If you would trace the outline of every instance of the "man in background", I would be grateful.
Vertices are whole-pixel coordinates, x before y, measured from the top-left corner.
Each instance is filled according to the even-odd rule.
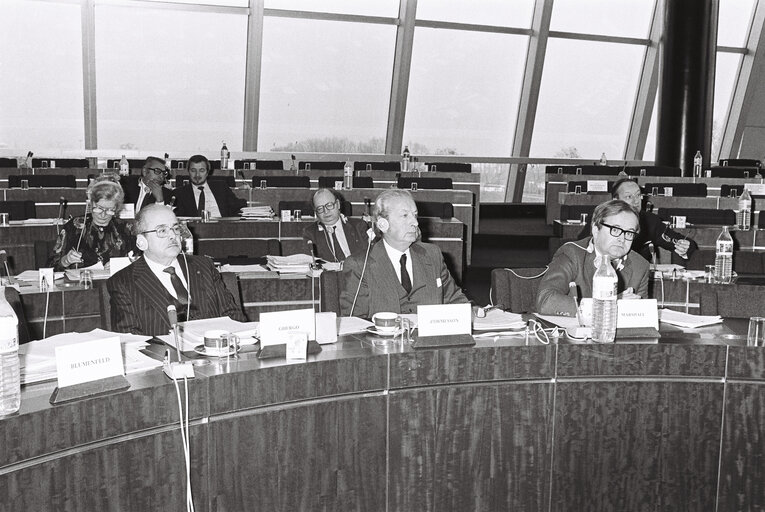
[[[338,193],[331,189],[321,187],[313,196],[312,203],[317,221],[306,227],[303,232],[303,239],[313,244],[316,256],[329,262],[343,262],[349,255],[362,253],[366,251],[369,241],[367,234],[369,227],[363,220],[345,217],[341,212],[341,198]]]
[[[200,216],[202,211],[208,211],[211,218],[239,216],[241,208],[246,205],[246,200],[238,198],[226,183],[208,179],[212,172],[209,160],[204,155],[192,155],[188,161],[190,183],[176,188],[171,195],[175,198],[175,213],[179,216],[193,217]]]
[[[143,166],[141,176],[137,178],[129,176],[121,178],[120,183],[124,191],[125,196],[124,203],[133,203],[135,206],[135,213],[137,213],[144,207],[154,203],[164,203],[169,201],[172,193],[170,189],[165,187],[169,173],[164,160],[158,157],[149,156]]]

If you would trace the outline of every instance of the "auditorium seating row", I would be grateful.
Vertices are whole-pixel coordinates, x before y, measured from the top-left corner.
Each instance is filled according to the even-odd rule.
[[[682,177],[682,171],[679,167],[657,166],[612,166],[590,165],[547,165],[546,170],[546,175],[571,175],[578,176],[582,175],[599,176],[618,176],[622,174],[633,177],[656,177],[660,176],[669,177]],[[748,165],[726,165],[733,160],[722,160],[718,166],[714,166],[704,170],[704,177],[719,178],[753,178],[761,174],[760,162],[753,160],[732,161],[737,164],[742,163]]]

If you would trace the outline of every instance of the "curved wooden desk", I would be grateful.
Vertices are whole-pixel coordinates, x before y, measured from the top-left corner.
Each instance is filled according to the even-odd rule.
[[[375,348],[364,336],[347,337],[303,363],[254,359],[252,352],[228,363],[197,366],[197,378],[190,382],[191,452],[194,499],[197,511],[289,511],[310,510],[407,511],[524,510],[712,510],[729,511],[765,507],[765,435],[765,351],[748,347],[726,327],[702,328],[699,335],[665,335],[659,345],[524,345],[522,339],[479,340],[476,348],[416,351],[403,347]],[[176,397],[173,385],[159,370],[128,378],[133,386],[125,392],[54,407],[47,403],[53,384],[25,387],[20,414],[1,421],[0,472],[1,510],[183,510],[185,489]]]

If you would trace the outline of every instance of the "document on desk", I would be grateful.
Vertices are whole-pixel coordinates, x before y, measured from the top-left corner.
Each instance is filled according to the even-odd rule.
[[[214,330],[223,330],[230,333],[236,334],[240,339],[240,345],[252,345],[256,343],[259,332],[259,322],[239,322],[226,316],[221,317],[193,320],[179,323],[179,341],[181,345],[181,351],[185,352],[194,350],[194,348],[204,343],[204,335],[205,331]],[[158,336],[157,337],[171,347],[175,347],[174,335],[170,333],[166,335]]]
[[[373,323],[364,319],[357,317],[337,317],[338,335],[342,335],[365,332],[367,328],[374,325]]]
[[[660,321],[666,323],[680,327],[687,328],[696,328],[721,323],[723,322],[722,318],[718,315],[711,316],[695,315],[685,313],[668,309],[659,309],[659,317]]]
[[[122,348],[125,373],[130,374],[139,372],[161,366],[161,362],[143,354],[139,351],[148,345],[149,336],[143,336],[110,332],[100,329],[95,329],[87,333],[66,333],[53,336],[40,340],[35,340],[20,346],[19,350],[21,381],[23,385],[57,378],[55,351],[56,347],[64,346],[116,336],[119,336]]]

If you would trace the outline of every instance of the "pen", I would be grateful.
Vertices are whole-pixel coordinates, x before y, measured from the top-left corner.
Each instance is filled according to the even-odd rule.
[[[572,292],[572,297],[574,302],[577,320],[580,327],[584,327],[584,326],[579,308],[579,303],[578,298],[577,287],[575,282],[570,282],[569,284],[570,292]]]

